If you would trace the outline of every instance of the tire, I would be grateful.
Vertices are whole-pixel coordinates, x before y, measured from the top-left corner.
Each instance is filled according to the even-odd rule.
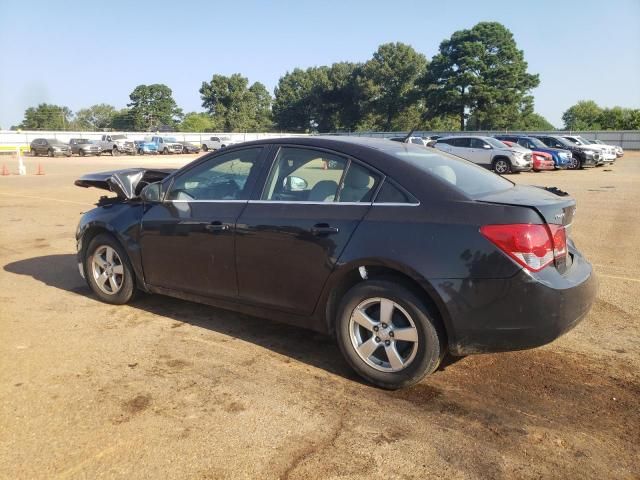
[[[31,150],[31,152],[32,156],[37,157],[38,155],[38,153],[36,149],[35,149]]]
[[[575,156],[573,156],[569,162],[569,164],[567,167],[567,169],[571,170],[575,170],[581,168],[581,163],[579,159]]]
[[[500,175],[506,174],[512,172],[511,165],[510,161],[503,158],[499,158],[493,161],[493,168],[494,172]]]
[[[83,150],[81,149],[78,151],[79,155],[79,156],[84,157],[86,154],[87,153]]]
[[[207,152],[208,150],[208,146],[205,144],[203,144],[202,147],[202,151]]]
[[[395,281],[373,279],[358,284],[346,293],[341,302],[336,320],[336,336],[339,347],[346,360],[357,373],[369,382],[381,388],[392,390],[409,386],[416,383],[437,369],[445,353],[444,331],[440,326],[437,315],[407,287]],[[381,319],[380,311],[384,303],[386,309],[391,305],[391,322],[385,324]],[[397,340],[398,328],[405,328],[403,335],[412,340]],[[398,353],[393,362],[387,351]],[[373,350],[362,352],[364,344],[369,345]],[[364,312],[368,317],[360,316],[357,312]],[[367,328],[361,325],[367,323]]]
[[[114,237],[109,234],[103,233],[93,238],[87,247],[84,260],[84,269],[86,281],[91,289],[102,302],[113,304],[124,304],[133,299],[136,293],[135,278],[130,262],[126,253]],[[100,263],[107,266],[101,268]],[[94,256],[98,257],[94,263]],[[108,257],[110,251],[112,256]],[[107,273],[105,277],[101,275]],[[104,278],[104,282],[100,281]]]
[[[144,150],[140,149],[138,151],[139,156],[140,155],[144,155]]]
[[[168,155],[169,153],[169,152],[168,148],[165,147],[163,151],[164,156],[165,155]]]
[[[117,148],[118,147],[113,147],[111,151],[112,156],[118,156],[120,152],[119,151]]]

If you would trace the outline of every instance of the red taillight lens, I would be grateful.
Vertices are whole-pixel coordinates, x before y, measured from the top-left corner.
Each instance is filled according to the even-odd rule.
[[[484,236],[512,258],[519,264],[531,271],[540,271],[556,259],[563,260],[567,253],[565,228],[561,225],[527,224],[509,224],[507,225],[486,225],[481,227],[480,231]]]

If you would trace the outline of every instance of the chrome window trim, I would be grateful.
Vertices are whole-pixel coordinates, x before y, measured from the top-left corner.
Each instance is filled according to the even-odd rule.
[[[377,206],[392,206],[396,207],[400,206],[415,207],[419,206],[422,204],[420,202],[416,203],[410,203],[394,202],[391,202],[387,203],[375,203],[372,205]]]
[[[250,200],[193,200],[176,200],[166,199],[161,203],[246,203]]]
[[[370,202],[334,202],[336,201],[328,202],[299,201],[295,201],[259,200],[249,200],[248,203],[253,204],[271,204],[275,205],[280,204],[303,205],[330,205],[337,206],[335,205],[358,206],[370,206],[373,204]]]

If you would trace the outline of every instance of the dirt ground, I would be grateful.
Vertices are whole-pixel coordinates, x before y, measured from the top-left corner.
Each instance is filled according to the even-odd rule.
[[[138,165],[181,165],[188,157],[26,158],[28,176],[0,175],[0,478],[192,478],[196,479],[413,478],[640,478],[640,153],[628,152],[615,166],[588,170],[511,175],[515,182],[557,186],[572,193],[579,203],[572,237],[595,266],[600,282],[599,298],[590,314],[578,327],[549,346],[529,351],[468,357],[446,363],[439,371],[413,388],[389,393],[364,384],[350,371],[331,339],[292,327],[169,298],[146,295],[127,307],[110,306],[96,301],[76,270],[74,232],[81,213],[91,208],[101,192],[74,187],[72,181],[81,173]],[[16,161],[0,157],[12,173],[17,171]],[[34,176],[39,161],[46,175]]]

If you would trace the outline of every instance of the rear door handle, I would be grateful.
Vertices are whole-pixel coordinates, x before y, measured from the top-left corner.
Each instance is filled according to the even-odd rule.
[[[219,221],[216,221],[209,224],[205,225],[205,229],[210,232],[224,231],[229,230],[230,226]]]
[[[339,232],[339,229],[336,227],[332,227],[325,223],[320,223],[322,224],[317,224],[313,226],[310,230],[313,235],[324,235],[335,234]]]

